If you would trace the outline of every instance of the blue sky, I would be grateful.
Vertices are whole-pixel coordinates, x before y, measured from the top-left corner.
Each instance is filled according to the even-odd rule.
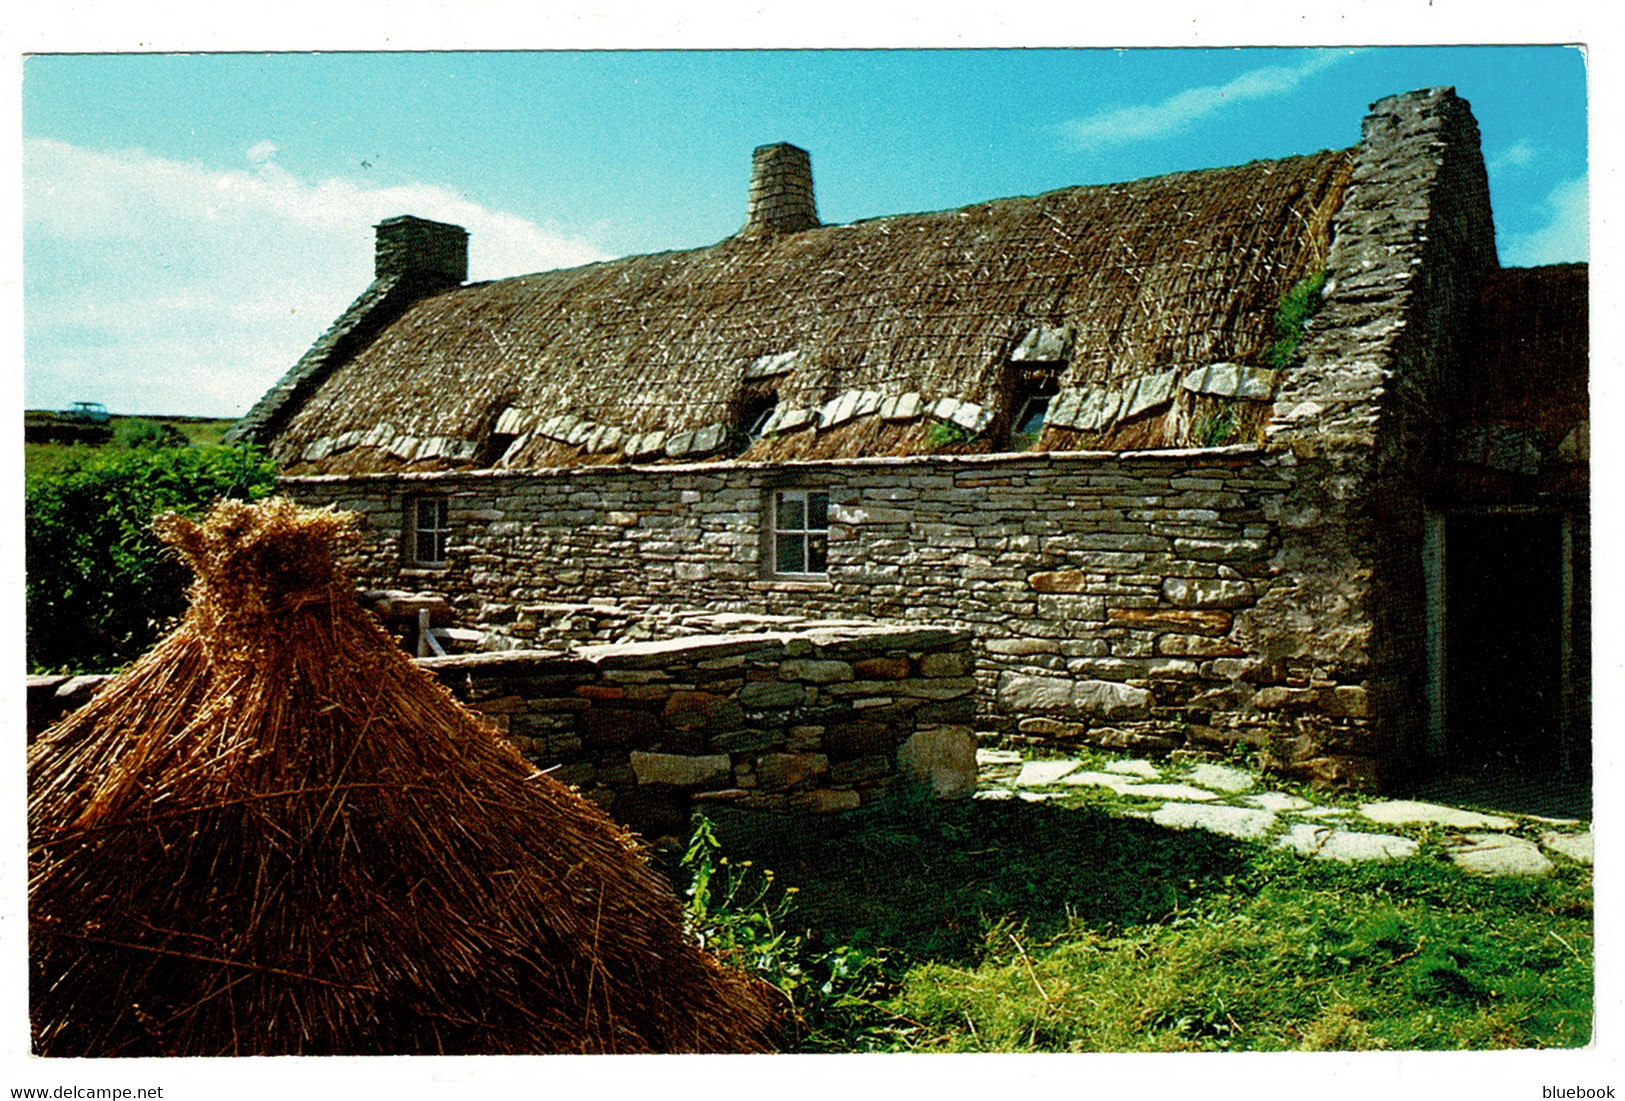
[[[48,408],[95,399],[120,412],[238,416],[288,368],[370,279],[372,222],[402,212],[455,221],[471,230],[471,277],[492,278],[621,255],[712,244],[742,223],[751,148],[788,139],[811,150],[821,218],[831,223],[1352,145],[1370,101],[1397,91],[1449,83],[1471,102],[1482,132],[1502,263],[1518,265],[1587,259],[1586,63],[1577,48],[1491,46],[1342,49],[906,50],[38,55],[25,59],[22,85],[25,405]]]

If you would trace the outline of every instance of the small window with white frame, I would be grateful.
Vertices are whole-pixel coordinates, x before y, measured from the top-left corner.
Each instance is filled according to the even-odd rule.
[[[411,525],[408,534],[410,538],[410,556],[413,564],[423,566],[440,566],[446,563],[447,546],[450,532],[448,502],[444,496],[419,496],[411,499],[409,510]]]
[[[772,572],[774,576],[796,578],[828,576],[828,517],[829,495],[827,491],[804,489],[782,489],[774,491],[772,506]]]

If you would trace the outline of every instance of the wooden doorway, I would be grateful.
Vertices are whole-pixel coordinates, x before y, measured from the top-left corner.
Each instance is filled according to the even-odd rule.
[[[1533,774],[1570,774],[1584,770],[1590,758],[1570,730],[1573,596],[1572,545],[1569,523],[1562,514],[1527,511],[1456,513],[1434,518],[1429,547],[1432,725],[1429,749],[1448,769]]]

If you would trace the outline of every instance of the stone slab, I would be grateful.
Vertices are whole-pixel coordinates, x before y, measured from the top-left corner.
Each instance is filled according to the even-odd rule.
[[[1593,864],[1593,838],[1590,831],[1575,834],[1552,832],[1543,833],[1540,840],[1541,846],[1588,865]]]
[[[1317,855],[1322,858],[1344,861],[1406,859],[1416,854],[1419,848],[1418,843],[1411,839],[1389,834],[1374,834],[1357,831],[1334,830]]]
[[[635,751],[630,754],[630,763],[639,785],[654,784],[683,788],[690,788],[725,780],[731,775],[731,763],[728,755],[692,756]]]
[[[1009,711],[1019,714],[1035,711],[1058,711],[1068,709],[1072,701],[1073,683],[1070,679],[1024,675],[1005,672],[1000,674],[996,690],[999,703]]]
[[[1148,690],[1110,681],[1087,680],[1077,682],[1072,689],[1071,702],[1079,712],[1108,720],[1142,718],[1148,716],[1152,699]]]
[[[1259,401],[1268,400],[1272,395],[1278,372],[1265,369],[1227,363],[1216,363],[1203,368],[1198,368],[1187,373],[1182,380],[1183,388],[1192,392]]]
[[[1122,414],[1123,418],[1130,418],[1171,400],[1179,383],[1179,373],[1176,369],[1165,372],[1141,377],[1131,387],[1126,398]]]
[[[1029,331],[1010,355],[1011,362],[1060,362],[1066,360],[1072,338],[1071,328],[1064,326],[1040,326]]]
[[[1231,793],[1245,792],[1257,785],[1255,775],[1245,770],[1216,764],[1203,763],[1195,766],[1189,771],[1188,780],[1207,789]]]
[[[1464,829],[1477,828],[1497,830],[1511,829],[1516,823],[1511,819],[1437,804],[1404,800],[1394,800],[1360,805],[1359,813],[1368,820],[1384,824],[1429,823]]]
[[[898,753],[898,766],[921,782],[930,786],[937,798],[958,799],[973,793],[977,783],[975,737],[968,727],[939,727],[918,730],[905,741]]]
[[[1278,847],[1292,849],[1301,855],[1346,862],[1404,859],[1415,855],[1419,847],[1416,841],[1395,835],[1358,832],[1301,822],[1293,823],[1278,843]]]
[[[1105,767],[1106,771],[1112,773],[1137,776],[1147,779],[1159,779],[1161,774],[1155,765],[1148,761],[1140,759],[1127,759],[1110,762]]]
[[[1255,840],[1266,836],[1275,825],[1276,817],[1271,811],[1225,806],[1205,806],[1171,801],[1151,814],[1152,822],[1167,828],[1182,829],[1197,828],[1243,840]]]
[[[1523,838],[1503,834],[1474,832],[1467,834],[1467,843],[1448,849],[1451,860],[1464,871],[1486,875],[1543,875],[1552,872],[1553,865],[1539,850],[1538,844]]]
[[[1168,784],[1136,784],[1125,786],[1119,793],[1143,798],[1197,802],[1209,802],[1218,800],[1219,796],[1205,789],[1183,784],[1172,783]]]
[[[1307,799],[1285,793],[1274,791],[1245,796],[1243,800],[1247,805],[1276,812],[1306,810],[1314,806]]]
[[[739,691],[738,700],[744,707],[757,708],[770,708],[798,706],[807,700],[807,689],[797,683],[763,681],[748,683]]]
[[[1025,762],[1013,783],[1019,787],[1035,787],[1051,785],[1058,782],[1063,777],[1081,767],[1081,762],[1077,760],[1040,760]]]
[[[1019,765],[1023,762],[1020,752],[1013,750],[979,749],[976,752],[976,759],[979,766]]]
[[[1071,772],[1057,782],[1067,786],[1103,786],[1121,794],[1137,786],[1135,781],[1121,775],[1096,771]]]

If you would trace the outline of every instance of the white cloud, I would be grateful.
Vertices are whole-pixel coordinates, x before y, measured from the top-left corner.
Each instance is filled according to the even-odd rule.
[[[407,213],[463,225],[470,233],[470,278],[489,279],[604,259],[591,243],[513,214],[486,208],[440,185],[371,186],[340,179],[307,182],[265,157],[253,168],[226,170],[168,160],[140,151],[104,152],[46,139],[30,139],[24,146],[26,401],[31,406],[57,406],[73,400],[98,400],[121,412],[240,415],[284,372],[367,285],[372,275],[372,225],[386,217]]]
[[[1508,266],[1536,266],[1544,264],[1587,261],[1589,257],[1589,224],[1588,175],[1557,183],[1548,196],[1545,204],[1551,215],[1547,224],[1531,233],[1507,236],[1502,242],[1500,250],[1501,262]]]
[[[1235,104],[1289,93],[1310,77],[1346,59],[1354,51],[1328,50],[1313,53],[1297,66],[1270,66],[1245,72],[1226,83],[1188,89],[1158,103],[1123,106],[1059,124],[1061,132],[1071,145],[1084,150],[1165,136],[1185,128],[1203,118]]]
[[[251,162],[257,164],[267,161],[273,157],[280,147],[268,140],[263,140],[250,147],[246,152],[247,159]]]
[[[1525,167],[1535,161],[1539,152],[1533,144],[1526,140],[1521,139],[1511,145],[1487,158],[1487,168],[1491,173],[1512,169]]]

